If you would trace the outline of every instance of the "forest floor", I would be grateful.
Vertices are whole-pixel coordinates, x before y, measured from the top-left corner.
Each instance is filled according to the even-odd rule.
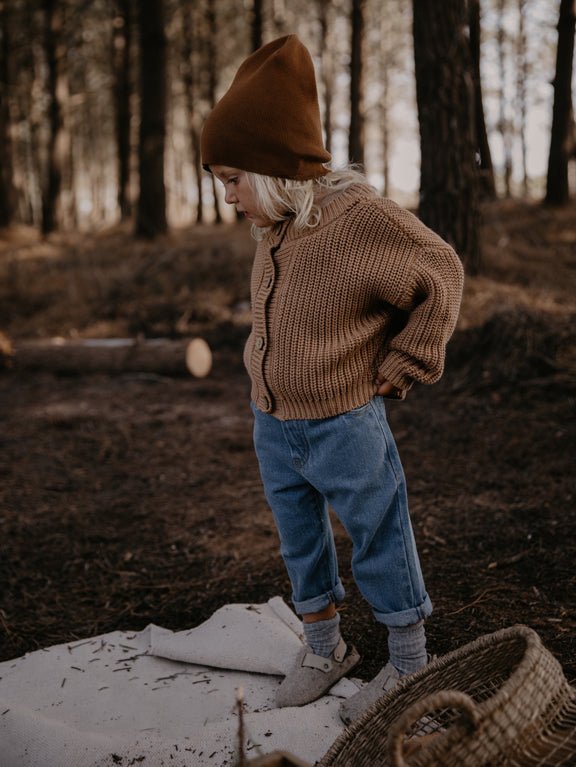
[[[178,630],[197,625],[227,602],[262,602],[277,594],[291,600],[271,516],[264,501],[252,448],[247,379],[240,356],[249,325],[248,284],[253,244],[244,225],[184,229],[152,243],[134,242],[122,227],[95,235],[58,235],[42,241],[26,230],[0,233],[0,328],[15,347],[29,338],[204,337],[214,350],[214,369],[206,379],[157,374],[86,372],[63,376],[47,370],[29,371],[15,359],[0,375],[0,661],[38,648],[119,629],[136,631],[151,623]],[[500,628],[520,623],[534,628],[562,664],[570,681],[576,680],[576,336],[576,207],[555,211],[529,203],[511,202],[488,205],[484,212],[484,266],[482,276],[468,279],[459,327],[450,345],[445,377],[434,387],[415,387],[405,402],[390,405],[390,418],[407,474],[415,531],[428,588],[436,609],[428,624],[429,649],[440,654]],[[368,679],[386,659],[385,640],[350,578],[348,540],[335,521],[343,578],[349,594],[342,611],[344,631],[364,655],[357,675]]]

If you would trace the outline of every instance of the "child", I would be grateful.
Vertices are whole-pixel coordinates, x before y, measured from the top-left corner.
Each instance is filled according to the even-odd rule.
[[[293,34],[261,47],[242,64],[231,86],[208,117],[202,133],[202,162],[225,186],[226,200],[251,221],[258,242],[251,281],[253,327],[243,355],[251,380],[255,446],[265,493],[277,526],[296,611],[302,616],[306,646],[278,689],[278,706],[297,706],[316,700],[359,662],[359,654],[341,638],[337,606],[344,598],[327,506],[331,505],[353,542],[352,571],[360,591],[371,606],[376,620],[388,628],[389,661],[376,678],[342,705],[342,719],[351,721],[402,677],[427,664],[424,620],[433,609],[424,585],[409,516],[403,470],[387,421],[384,398],[403,399],[414,382],[433,383],[442,375],[446,346],[458,316],[463,277],[461,264],[451,248],[410,213],[377,196],[363,175],[354,170],[330,171],[324,165],[331,159],[323,144],[313,64],[308,51]]]

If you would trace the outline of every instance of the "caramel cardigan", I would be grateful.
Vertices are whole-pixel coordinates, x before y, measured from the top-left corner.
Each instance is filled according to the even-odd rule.
[[[406,392],[415,381],[426,384],[435,383],[443,373],[446,344],[454,329],[460,306],[463,283],[463,268],[453,249],[413,215],[387,199],[381,198],[359,184],[330,197],[321,210],[321,221],[315,228],[297,231],[290,220],[258,244],[252,271],[251,288],[253,326],[244,351],[244,361],[252,382],[251,396],[257,408],[282,420],[330,417],[365,404],[374,394],[374,381],[377,371],[398,388]]]

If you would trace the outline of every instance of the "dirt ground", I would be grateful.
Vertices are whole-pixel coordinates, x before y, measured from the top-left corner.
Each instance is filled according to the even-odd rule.
[[[152,622],[175,630],[195,626],[226,602],[261,602],[276,594],[291,599],[272,521],[263,497],[252,447],[247,378],[240,358],[249,323],[248,282],[253,244],[242,225],[183,230],[154,243],[134,243],[122,228],[95,235],[65,235],[41,242],[30,231],[0,232],[0,327],[17,351],[11,366],[0,373],[0,661],[46,646],[120,629],[137,631]],[[517,202],[492,205],[484,211],[484,275],[468,279],[460,324],[449,349],[446,374],[437,386],[415,388],[404,403],[392,403],[389,412],[408,478],[413,519],[425,577],[436,609],[428,624],[429,649],[440,654],[499,628],[523,622],[535,629],[562,664],[570,681],[576,680],[576,510],[575,505],[576,403],[576,208],[557,211]],[[140,335],[151,337],[205,337],[215,353],[212,373],[204,379],[147,372],[58,374],[48,369],[30,370],[19,361],[18,346],[25,339],[59,335],[66,338],[123,337]],[[335,521],[347,599],[342,611],[344,631],[364,655],[358,675],[369,678],[386,659],[385,637],[358,594],[350,576],[348,541]]]

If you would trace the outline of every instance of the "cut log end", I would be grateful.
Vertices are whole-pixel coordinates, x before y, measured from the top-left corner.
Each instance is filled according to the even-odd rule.
[[[212,353],[208,344],[201,338],[194,338],[188,345],[186,351],[186,365],[191,374],[195,377],[200,378],[206,377],[210,372],[212,368]]]

